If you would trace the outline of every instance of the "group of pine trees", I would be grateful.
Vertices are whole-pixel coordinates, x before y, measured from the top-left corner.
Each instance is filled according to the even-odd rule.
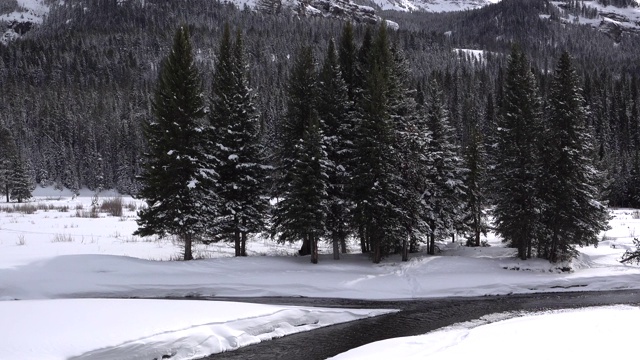
[[[246,241],[249,234],[262,231],[265,226],[264,216],[269,202],[263,189],[267,168],[259,136],[259,121],[247,80],[241,34],[232,42],[228,25],[226,25],[220,46],[213,79],[214,94],[211,98],[208,114],[200,76],[194,62],[188,31],[185,27],[181,27],[176,34],[171,52],[162,64],[152,106],[154,120],[145,124],[144,132],[149,142],[140,195],[147,200],[148,207],[140,212],[138,235],[176,235],[185,243],[184,260],[193,259],[191,249],[193,241],[234,241],[236,256],[246,256]]]
[[[544,100],[541,96],[529,63],[522,52],[516,47],[510,57],[504,87],[501,112],[498,121],[493,152],[495,165],[493,187],[494,206],[493,210],[496,232],[518,250],[518,256],[522,259],[530,258],[534,250],[537,255],[555,262],[569,258],[575,254],[574,245],[592,245],[598,242],[598,234],[608,228],[608,214],[605,206],[597,201],[602,187],[602,175],[594,166],[596,157],[590,130],[586,126],[587,114],[578,79],[568,54],[564,52],[558,62],[549,92]]]
[[[603,178],[594,165],[596,156],[578,78],[566,52],[560,59],[548,93],[543,95],[525,54],[515,47],[507,64],[496,113],[490,100],[482,114],[469,104],[462,138],[451,123],[447,103],[436,73],[425,88],[412,89],[408,63],[401,48],[391,40],[384,24],[377,29],[367,28],[358,45],[351,24],[346,25],[337,44],[330,40],[320,67],[310,46],[300,47],[290,68],[286,90],[286,111],[270,136],[274,143],[265,146],[254,93],[250,90],[241,33],[232,41],[229,26],[225,26],[214,67],[211,98],[205,98],[186,27],[178,29],[170,55],[162,62],[152,104],[153,119],[143,127],[148,143],[140,194],[149,206],[140,212],[138,235],[177,235],[185,244],[184,259],[191,259],[192,241],[227,241],[235,243],[236,256],[246,255],[246,241],[250,235],[268,230],[280,241],[302,241],[301,253],[317,264],[319,241],[331,242],[335,260],[345,251],[347,238],[359,238],[362,253],[370,253],[375,264],[390,253],[401,253],[403,260],[424,241],[428,254],[436,253],[436,242],[457,235],[465,236],[469,245],[480,246],[480,235],[487,232],[487,209],[492,206],[496,230],[524,259],[536,256],[559,262],[574,255],[573,246],[596,244],[598,233],[607,227],[607,209],[598,201]]]

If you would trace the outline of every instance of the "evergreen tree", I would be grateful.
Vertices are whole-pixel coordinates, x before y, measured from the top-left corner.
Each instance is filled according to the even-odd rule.
[[[9,181],[11,185],[10,186],[11,199],[17,200],[20,204],[23,200],[27,200],[32,197],[31,190],[31,180],[28,174],[27,170],[23,161],[20,156],[15,156],[14,158]]]
[[[328,174],[328,199],[327,230],[333,246],[334,259],[339,259],[340,248],[346,253],[346,239],[350,232],[349,216],[352,202],[347,190],[347,183],[350,176],[349,170],[351,166],[348,162],[353,153],[353,143],[352,138],[353,118],[352,103],[349,99],[347,85],[343,79],[334,44],[332,40],[330,40],[325,60],[319,76],[317,110],[322,120],[325,146],[329,163]]]
[[[142,236],[159,235],[176,235],[184,244],[184,260],[192,260],[192,242],[205,231],[212,199],[203,187],[203,182],[208,176],[208,169],[202,167],[202,119],[204,115],[204,105],[200,78],[195,66],[188,32],[185,27],[180,27],[175,34],[173,46],[169,54],[162,63],[152,105],[153,119],[144,125],[145,135],[148,142],[148,149],[144,171],[140,178],[142,186],[139,196],[146,201],[147,207],[139,211],[138,228],[134,234]]]
[[[220,204],[216,217],[209,229],[214,239],[221,239],[235,243],[235,256],[246,256],[246,241],[249,234],[261,231],[265,228],[264,215],[268,204],[263,192],[264,188],[263,183],[266,177],[266,168],[261,157],[263,153],[259,137],[259,120],[254,105],[254,97],[248,87],[241,34],[238,32],[235,43],[231,44],[229,26],[226,24],[219,50],[213,82],[214,95],[209,118],[211,126],[209,130],[208,153],[213,160],[208,167],[214,170],[220,180],[212,184],[214,191],[219,198]]]
[[[359,231],[363,250],[371,250],[373,263],[377,263],[391,250],[398,234],[405,232],[400,222],[402,215],[397,202],[403,199],[399,176],[396,171],[395,130],[390,111],[391,99],[391,75],[393,67],[393,59],[390,49],[386,28],[383,23],[370,44],[366,34],[359,55],[359,65],[363,75],[361,79],[363,86],[357,103],[358,111],[354,132],[357,136],[354,142],[355,146],[352,182],[352,190],[355,195],[354,221]]]
[[[544,205],[543,219],[548,230],[548,236],[543,244],[539,245],[539,256],[554,262],[568,259],[576,255],[573,245],[585,246],[597,244],[599,233],[608,229],[608,214],[605,206],[597,200],[598,193],[597,182],[599,175],[595,169],[591,155],[593,149],[592,140],[585,123],[587,118],[578,78],[573,68],[569,54],[564,51],[559,60],[551,87],[547,112],[544,156],[546,168],[544,187],[541,192]]]
[[[464,179],[465,171],[462,159],[459,155],[459,149],[455,142],[453,130],[448,121],[448,113],[443,103],[442,93],[437,82],[433,79],[430,84],[427,100],[427,122],[431,135],[427,149],[432,158],[431,170],[426,180],[428,185],[426,197],[429,204],[427,218],[429,229],[429,235],[428,254],[435,254],[435,239],[453,235],[462,222],[462,205],[465,193]]]
[[[311,254],[311,263],[318,263],[318,241],[324,234],[327,214],[328,164],[322,136],[322,125],[316,109],[317,79],[314,60],[310,48],[306,47],[300,50],[294,62],[289,79],[287,113],[282,126],[282,138],[280,139],[277,169],[278,173],[275,198],[279,201],[275,204],[272,234],[277,235],[280,241],[290,241],[303,240],[300,255]]]
[[[6,198],[6,202],[10,202],[10,195],[12,183],[11,179],[13,170],[15,163],[14,161],[17,156],[17,151],[14,139],[9,129],[2,127],[0,130],[0,187]]]
[[[429,210],[428,202],[425,195],[429,185],[426,181],[432,169],[432,159],[431,154],[428,150],[428,145],[431,140],[427,120],[422,111],[418,112],[414,93],[406,79],[410,78],[410,68],[403,52],[395,45],[391,49],[393,59],[389,81],[389,110],[394,129],[394,173],[396,174],[397,188],[401,190],[397,195],[395,206],[397,210],[398,219],[402,232],[395,234],[394,244],[396,252],[401,252],[403,261],[408,261],[408,254],[411,249],[415,250],[418,244],[428,233],[428,226],[425,215]]]
[[[509,59],[498,123],[495,148],[495,167],[493,171],[494,223],[496,232],[511,246],[518,249],[518,257],[523,260],[531,257],[531,251],[535,240],[541,236],[541,220],[540,215],[542,208],[539,191],[540,177],[542,173],[540,155],[538,146],[541,142],[540,136],[541,106],[536,81],[524,54],[515,46]]]
[[[469,142],[465,150],[464,157],[468,172],[465,178],[466,192],[465,201],[466,209],[464,213],[466,217],[464,221],[469,227],[471,231],[470,236],[467,240],[467,245],[474,246],[481,246],[480,237],[483,233],[486,236],[488,228],[486,209],[488,202],[486,196],[486,176],[487,172],[486,165],[486,155],[483,137],[476,125],[471,128]]]

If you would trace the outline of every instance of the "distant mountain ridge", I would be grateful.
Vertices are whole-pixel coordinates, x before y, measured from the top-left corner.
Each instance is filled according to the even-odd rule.
[[[476,9],[502,0],[368,0],[375,7],[358,4],[350,0],[224,0],[222,2],[232,3],[241,8],[247,7],[268,13],[278,13],[289,11],[301,16],[312,16],[333,17],[363,23],[378,23],[381,19],[376,13],[376,9],[412,12],[422,11],[429,12],[446,12]],[[40,24],[49,12],[49,2],[42,0],[17,0],[17,6],[0,13],[0,42],[6,43],[17,38],[28,30],[35,24]],[[136,1],[144,4],[144,0],[115,0],[119,3],[130,1]]]

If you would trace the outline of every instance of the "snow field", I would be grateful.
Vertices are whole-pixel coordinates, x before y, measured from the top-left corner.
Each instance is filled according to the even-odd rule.
[[[120,300],[115,297],[217,296],[302,296],[377,299],[392,299],[563,291],[640,288],[640,268],[617,262],[625,250],[631,248],[633,238],[640,235],[640,212],[632,209],[613,210],[612,229],[603,234],[599,247],[580,248],[580,257],[570,263],[554,265],[539,259],[523,261],[514,258],[514,250],[503,247],[499,238],[491,234],[485,239],[491,247],[467,248],[456,242],[439,243],[439,255],[411,254],[410,262],[401,262],[397,256],[391,256],[380,264],[372,264],[367,255],[357,254],[355,241],[350,247],[352,253],[344,255],[340,261],[333,261],[326,243],[318,265],[311,265],[308,257],[294,256],[300,244],[278,244],[268,238],[254,237],[248,244],[250,257],[234,258],[230,244],[198,245],[195,252],[202,259],[188,262],[170,260],[180,258],[181,245],[168,239],[134,237],[136,212],[144,203],[129,197],[122,197],[123,215],[113,217],[104,211],[92,211],[92,203],[99,208],[118,194],[105,193],[96,198],[92,192],[84,191],[79,196],[38,188],[30,211],[18,211],[17,204],[0,203],[0,301],[0,317],[6,325],[0,328],[0,359],[63,359],[71,357],[98,359],[147,359],[163,355],[174,355],[173,359],[188,359],[334,323],[378,315],[383,311],[302,308],[202,301]],[[494,350],[498,345],[481,346],[469,340],[484,334],[476,324],[471,328],[457,328],[422,339],[397,339],[395,345],[383,344],[362,353],[344,354],[353,358],[385,358],[383,348],[394,349],[394,358],[406,350],[406,359],[416,358],[455,359],[471,352]],[[498,327],[489,337],[508,339],[520,331],[543,326],[519,318]],[[609,330],[595,320],[607,317],[585,311],[574,316]],[[610,318],[617,319],[616,314],[631,319],[637,314],[624,307],[613,307]],[[618,339],[625,339],[626,335],[606,330]],[[562,313],[543,315],[552,319]],[[571,335],[578,347],[580,337]],[[571,273],[561,270],[571,266]],[[500,352],[491,358],[501,359]]]

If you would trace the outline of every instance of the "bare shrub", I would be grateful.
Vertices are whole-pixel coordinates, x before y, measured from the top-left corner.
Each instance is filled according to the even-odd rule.
[[[53,243],[61,243],[65,242],[66,243],[75,241],[71,235],[67,234],[56,234],[52,240]]]
[[[45,211],[46,212],[54,209],[54,206],[52,204],[40,203],[37,206],[37,210]]]
[[[34,214],[38,209],[37,207],[31,204],[22,204],[18,205],[14,205],[13,208],[14,211],[19,213],[26,214]]]
[[[90,211],[88,211],[81,209],[76,209],[76,217],[83,218],[99,218],[99,215],[98,211],[96,207],[92,207]]]
[[[133,212],[137,210],[137,206],[135,202],[130,202],[125,205],[127,206],[125,206],[127,210]]]
[[[122,197],[118,196],[119,197],[109,198],[104,200],[100,207],[100,210],[107,213],[112,216],[117,217],[121,217],[123,213],[123,202]]]

